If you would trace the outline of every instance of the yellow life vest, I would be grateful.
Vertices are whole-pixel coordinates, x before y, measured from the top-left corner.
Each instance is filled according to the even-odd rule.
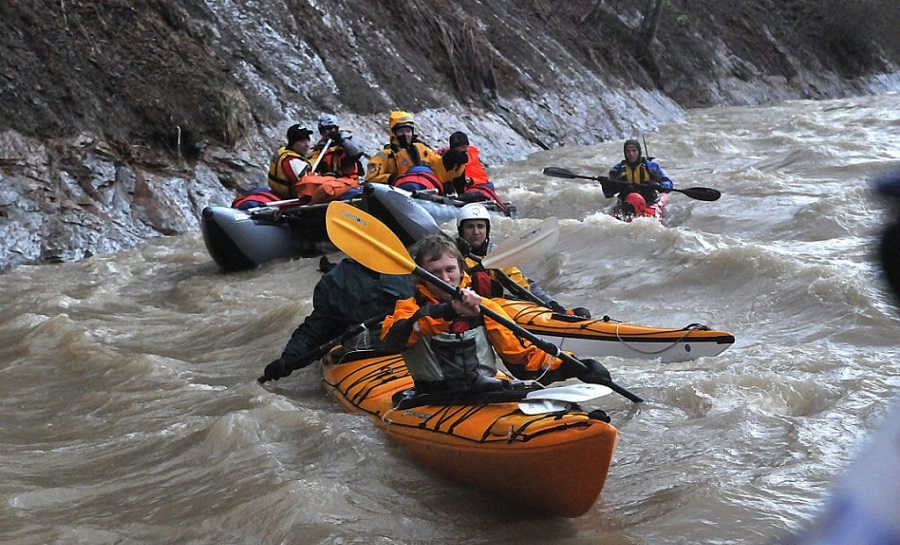
[[[297,158],[308,164],[307,160],[297,153],[282,145],[273,155],[270,161],[268,176],[268,185],[276,194],[285,199],[297,198],[297,191],[295,185],[295,181],[289,180],[283,166],[284,161],[293,158]]]
[[[637,166],[632,167],[626,163],[622,169],[620,177],[629,182],[635,184],[643,184],[650,183],[652,180],[649,170],[646,165],[645,161],[641,160]]]

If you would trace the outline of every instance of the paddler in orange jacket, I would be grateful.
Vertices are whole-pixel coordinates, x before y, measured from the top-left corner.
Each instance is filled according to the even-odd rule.
[[[365,181],[395,185],[399,178],[415,167],[426,168],[434,179],[433,187],[427,187],[424,189],[434,189],[443,194],[445,185],[465,171],[465,157],[451,156],[444,158],[418,139],[415,120],[410,112],[394,111],[389,116],[388,129],[391,141],[368,162]]]
[[[493,379],[497,373],[495,352],[513,375],[519,378],[536,379],[543,383],[577,377],[586,382],[602,382],[609,379],[608,371],[596,360],[583,360],[588,370],[574,368],[569,363],[548,354],[526,340],[518,338],[503,325],[481,314],[480,304],[502,316],[506,316],[501,307],[489,299],[483,298],[469,288],[471,279],[464,272],[463,258],[453,241],[440,235],[424,237],[417,245],[415,260],[420,267],[452,286],[461,288],[462,298],[456,299],[423,280],[416,280],[416,296],[398,301],[393,314],[386,317],[381,333],[387,348],[400,351],[414,379],[418,393],[485,391],[501,387],[502,383]]]
[[[353,132],[341,129],[337,117],[332,114],[324,113],[319,116],[317,126],[321,139],[311,148],[310,163],[317,164],[316,173],[359,179],[363,174],[363,169],[360,160],[363,154],[363,149],[352,140]],[[327,148],[325,148],[325,144],[330,142]]]

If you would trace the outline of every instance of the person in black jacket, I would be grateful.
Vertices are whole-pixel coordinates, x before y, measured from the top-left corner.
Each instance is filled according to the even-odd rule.
[[[313,292],[313,310],[295,330],[279,358],[268,364],[260,381],[275,380],[290,375],[293,370],[308,366],[316,358],[308,358],[306,362],[301,357],[328,341],[339,336],[352,326],[363,323],[372,318],[385,316],[393,312],[396,301],[411,297],[414,292],[411,275],[386,275],[369,270],[350,258],[343,260],[320,279]]]

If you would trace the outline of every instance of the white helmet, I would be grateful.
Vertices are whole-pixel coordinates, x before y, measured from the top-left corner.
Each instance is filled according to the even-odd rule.
[[[339,123],[337,117],[331,114],[324,113],[319,116],[318,121],[318,129],[321,131],[323,127],[329,127],[331,126],[339,128]]]
[[[463,206],[459,211],[457,215],[457,227],[461,237],[462,229],[462,223],[467,220],[471,220],[478,219],[486,221],[487,233],[489,236],[491,224],[490,215],[486,207],[478,203],[470,203]]]

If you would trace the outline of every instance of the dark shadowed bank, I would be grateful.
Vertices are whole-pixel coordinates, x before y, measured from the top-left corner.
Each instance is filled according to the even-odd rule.
[[[593,142],[651,130],[659,123],[678,119],[686,108],[731,104],[765,104],[791,98],[825,98],[898,89],[900,3],[889,0],[777,1],[703,0],[589,1],[393,2],[385,0],[338,0],[317,6],[303,0],[211,1],[190,0],[106,1],[8,0],[0,4],[0,271],[18,264],[67,260],[134,247],[148,237],[195,231],[199,212],[207,204],[227,204],[237,192],[263,184],[267,157],[291,122],[311,123],[321,111],[337,113],[373,153],[383,143],[387,112],[396,108],[415,112],[426,140],[441,146],[453,130],[466,130],[491,164],[521,158],[538,149]]]

